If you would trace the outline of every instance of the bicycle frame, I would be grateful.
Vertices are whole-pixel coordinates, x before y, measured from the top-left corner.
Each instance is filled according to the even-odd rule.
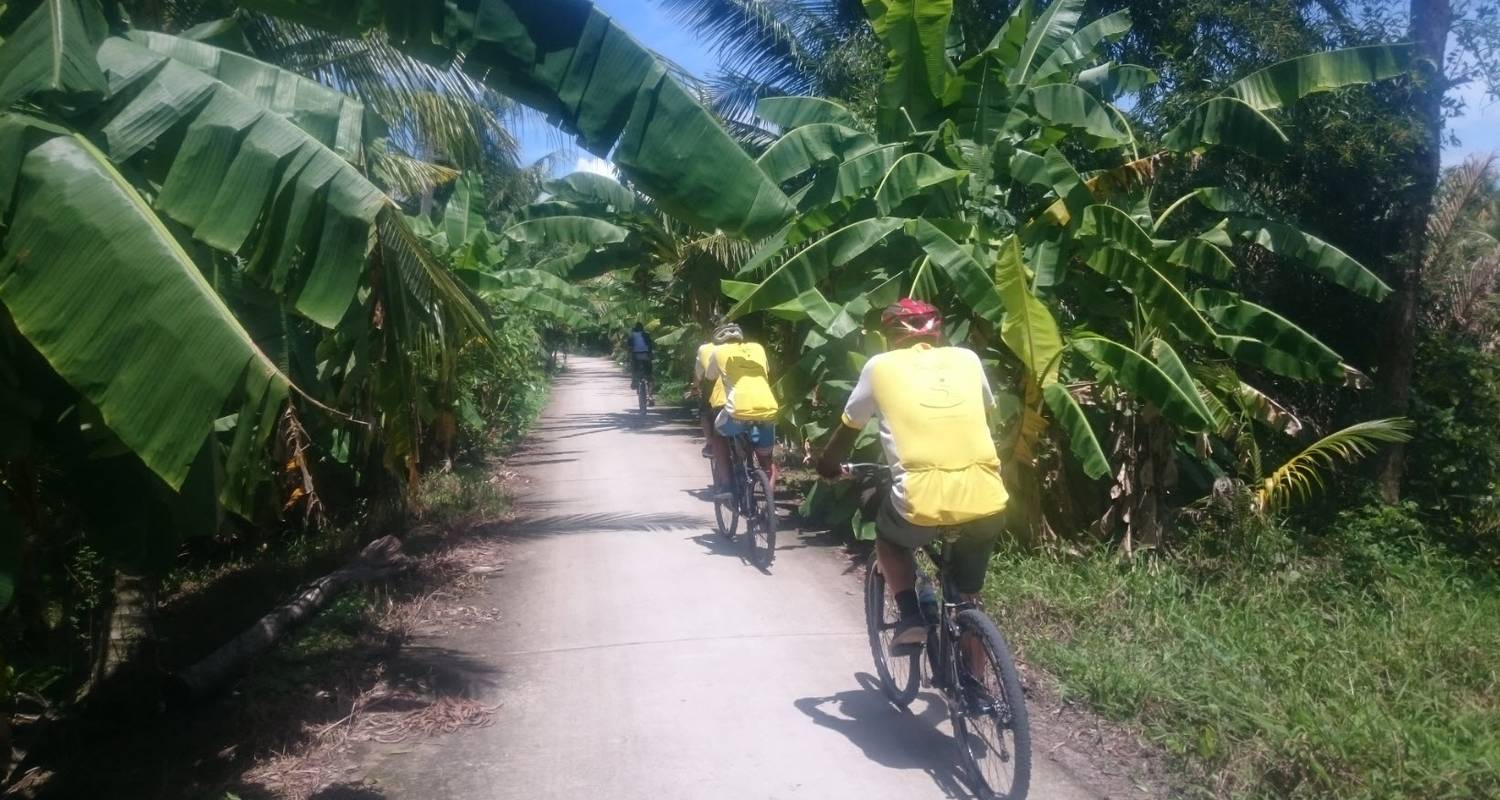
[[[953,541],[945,530],[938,540],[922,548],[938,569],[939,607],[939,620],[928,620],[930,626],[927,650],[928,663],[934,683],[941,674],[942,682],[938,687],[955,702],[959,683],[958,665],[952,657],[959,654],[959,632],[956,619],[959,612],[971,608],[978,608],[977,603],[964,599],[949,568],[952,555]]]

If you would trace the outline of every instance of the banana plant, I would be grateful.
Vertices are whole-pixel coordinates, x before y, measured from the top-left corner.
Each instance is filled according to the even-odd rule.
[[[1175,453],[1223,451],[1232,418],[1269,419],[1251,383],[1267,377],[1337,381],[1363,379],[1359,371],[1298,324],[1234,290],[1239,265],[1250,247],[1299,264],[1324,280],[1378,303],[1391,289],[1345,252],[1255,204],[1234,186],[1201,186],[1164,204],[1155,192],[1164,171],[1185,174],[1205,151],[1233,150],[1251,159],[1277,156],[1289,138],[1273,114],[1308,95],[1396,77],[1408,70],[1408,48],[1383,45],[1302,56],[1244,77],[1188,113],[1154,143],[1137,130],[1117,100],[1156,81],[1149,69],[1108,61],[1105,46],[1130,32],[1125,11],[1082,25],[1083,0],[1055,0],[1040,11],[1023,1],[992,40],[963,61],[954,61],[952,2],[865,0],[866,9],[889,58],[875,131],[863,130],[846,110],[819,98],[773,98],[760,104],[759,115],[784,133],[759,156],[759,166],[788,192],[799,213],[764,240],[734,280],[723,283],[732,317],[763,313],[801,322],[802,351],[780,381],[788,417],[812,440],[825,432],[872,342],[863,332],[882,299],[894,292],[933,299],[950,310],[949,336],[975,346],[1014,386],[1001,435],[1013,472],[1008,479],[1035,532],[1046,532],[1041,497],[1035,486],[1040,447],[1070,452],[1076,464],[1059,472],[1113,485],[1105,526],[1123,522],[1126,547],[1158,543],[1166,494],[1175,480]],[[1054,506],[1077,487],[1058,483]]]
[[[288,430],[318,430],[329,450],[374,449],[401,472],[415,469],[424,401],[416,375],[449,358],[459,340],[487,334],[487,323],[462,286],[411,232],[395,203],[359,170],[370,138],[363,109],[343,95],[286,71],[209,45],[140,30],[113,36],[93,0],[47,0],[0,47],[0,102],[17,110],[0,113],[0,339],[0,372],[17,402],[5,407],[6,429],[69,431],[51,451],[80,451],[73,465],[84,475],[106,462],[126,474],[115,507],[161,508],[156,517],[104,512],[99,527],[119,533],[121,562],[160,564],[174,555],[177,536],[214,530],[219,505],[247,516],[280,512],[286,498],[274,493],[281,469],[305,470],[305,464],[279,456]],[[285,411],[288,398],[318,418],[305,428]],[[186,505],[196,510],[191,525],[163,521]],[[40,391],[59,379],[68,391]],[[346,454],[350,470],[365,467]]]

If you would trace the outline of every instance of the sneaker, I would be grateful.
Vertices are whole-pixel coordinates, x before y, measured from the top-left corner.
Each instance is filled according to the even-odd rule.
[[[702,457],[707,458],[713,458],[713,451],[711,445],[705,444],[701,450]]]
[[[891,655],[898,656],[912,655],[921,651],[926,640],[928,631],[927,624],[920,613],[903,616],[896,626],[895,633],[890,643],[889,648]]]

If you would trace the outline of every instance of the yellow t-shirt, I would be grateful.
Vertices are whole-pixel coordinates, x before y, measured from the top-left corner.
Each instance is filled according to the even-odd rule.
[[[722,378],[714,378],[711,389],[707,386],[709,382],[706,377],[707,369],[713,358],[715,345],[711,343],[704,343],[698,348],[696,356],[697,360],[695,371],[695,378],[700,384],[700,389],[707,395],[709,408],[716,409],[723,407],[726,402],[726,392]]]
[[[912,524],[922,526],[952,526],[997,514],[1004,509],[1009,498],[999,473],[999,461],[986,418],[986,409],[994,405],[993,395],[977,355],[966,349],[954,347],[935,348],[923,343],[881,354],[868,360],[844,411],[843,424],[860,429],[877,415],[880,419],[880,438],[893,473],[892,504]]]
[[[725,409],[733,419],[746,421],[768,421],[776,418],[779,407],[770,386],[768,362],[764,349],[757,343],[731,342],[716,346],[705,374],[706,379],[722,379],[726,388]]]

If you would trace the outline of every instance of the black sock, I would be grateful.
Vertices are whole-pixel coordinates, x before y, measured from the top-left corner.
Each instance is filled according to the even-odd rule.
[[[903,617],[914,615],[919,613],[919,608],[917,596],[915,590],[914,589],[895,593],[895,599],[898,609]]]

